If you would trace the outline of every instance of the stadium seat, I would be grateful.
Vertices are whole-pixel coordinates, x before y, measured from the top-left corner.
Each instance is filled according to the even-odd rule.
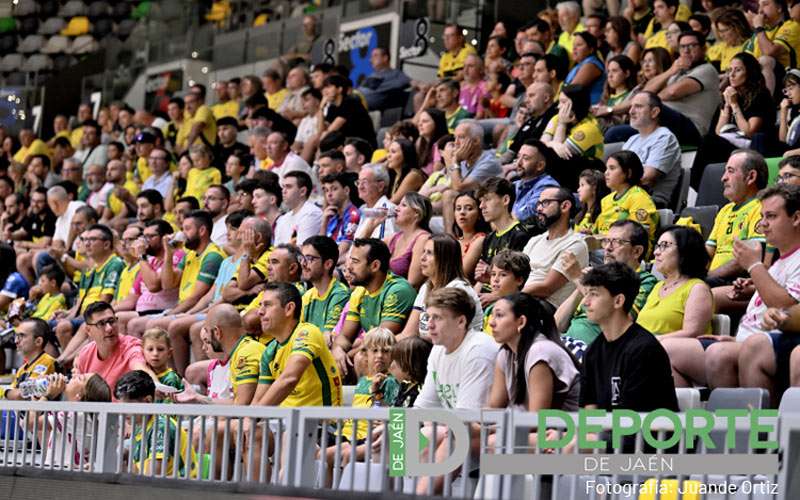
[[[781,399],[779,407],[779,413],[783,413],[794,412],[792,413],[800,412],[800,387],[791,387],[784,392]]]
[[[80,0],[70,0],[60,9],[59,13],[60,17],[69,18],[77,16],[86,16],[88,9],[85,3]]]
[[[57,17],[53,17],[48,19],[40,25],[38,32],[39,34],[47,36],[58,35],[66,26],[66,22],[63,18]]]
[[[61,71],[72,65],[76,62],[75,58],[67,54],[58,54],[53,57],[53,71],[57,72]]]
[[[45,41],[44,37],[40,35],[29,35],[24,38],[17,48],[18,52],[25,54],[30,54],[38,52],[44,45]]]
[[[8,54],[16,51],[17,43],[17,36],[13,34],[7,34],[0,36],[0,54]]]
[[[728,315],[720,314],[714,314],[712,318],[712,335],[725,336],[731,336],[731,319]]]
[[[670,209],[658,209],[657,212],[659,217],[658,228],[659,231],[663,230],[668,226],[672,225],[674,218],[674,212]]]
[[[111,9],[110,5],[106,2],[102,1],[96,1],[89,5],[87,12],[87,14],[91,21],[94,22],[100,19],[108,17],[110,14]]]
[[[780,157],[774,158],[767,158],[766,161],[768,169],[768,184],[772,184],[775,183],[779,172],[779,163],[784,158]]]
[[[116,32],[121,41],[125,41],[131,34],[137,25],[137,21],[130,19],[126,19],[121,22],[117,27]]]
[[[39,15],[41,19],[47,19],[55,16],[58,14],[59,6],[59,2],[56,0],[39,0]]]
[[[27,73],[19,71],[15,71],[6,76],[4,80],[5,85],[14,86],[21,86],[27,84]]]
[[[28,58],[22,66],[20,70],[31,73],[37,73],[51,70],[53,66],[52,60],[49,56],[42,54],[34,54]]]
[[[66,27],[61,31],[61,35],[75,37],[89,33],[90,27],[89,19],[84,16],[77,16],[70,19]]]
[[[712,391],[707,402],[706,409],[712,412],[722,409],[745,409],[750,410],[768,408],[769,402],[769,393],[765,389],[757,388],[717,388]],[[708,449],[705,453],[717,454],[728,453],[724,448],[726,430],[719,430],[710,432],[711,438],[715,445],[715,449]],[[746,453],[748,448],[749,433],[745,430],[736,432],[735,449],[731,449],[729,453]]]
[[[19,70],[22,65],[24,61],[24,56],[21,54],[15,53],[4,55],[4,57],[0,61],[0,72],[4,73],[8,73]]]
[[[99,40],[104,38],[113,32],[114,27],[113,22],[110,18],[102,18],[98,19],[92,23],[92,34],[95,38]]]
[[[57,35],[50,38],[41,50],[42,54],[54,54],[69,53],[71,48],[71,43],[69,38],[59,35]]]
[[[714,224],[715,218],[719,210],[718,205],[711,205],[709,206],[697,206],[684,208],[681,213],[681,217],[686,217],[691,216],[694,222],[700,225],[702,229],[703,238],[708,238]]]
[[[624,144],[624,142],[619,142],[615,143],[604,144],[603,149],[603,163],[605,163],[610,155],[616,152],[621,151]]]
[[[35,17],[27,17],[19,20],[17,27],[17,30],[20,36],[24,37],[36,33],[39,27],[39,20]]]
[[[38,12],[39,8],[35,0],[19,0],[15,7],[13,11],[13,15],[18,18],[35,15]]]
[[[725,167],[725,163],[708,164],[703,171],[696,201],[696,206],[714,205],[723,206],[729,202],[723,195],[723,188],[721,179]]]
[[[17,28],[17,23],[15,17],[0,17],[0,34],[7,33],[11,33],[16,32]]]
[[[90,35],[85,35],[77,37],[73,42],[71,54],[82,54],[94,52],[99,49],[99,45],[97,41]]]
[[[672,209],[675,213],[679,213],[687,205],[690,186],[690,170],[682,166],[678,181],[672,195],[670,204]]]
[[[702,408],[702,404],[700,391],[695,388],[676,388],[676,396],[678,401],[679,411],[684,412],[690,409],[697,409]]]

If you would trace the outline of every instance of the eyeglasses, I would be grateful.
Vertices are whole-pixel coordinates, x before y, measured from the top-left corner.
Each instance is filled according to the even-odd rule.
[[[100,320],[94,323],[85,323],[89,326],[96,326],[100,328],[104,328],[107,326],[112,326],[116,324],[118,320],[116,316],[101,320]]]
[[[103,238],[97,237],[80,237],[80,241],[88,243],[92,243],[96,241],[107,241]]]
[[[300,257],[301,263],[306,264],[310,264],[316,261],[317,260],[321,260],[321,257],[312,255],[303,255]]]
[[[152,239],[156,237],[160,236],[159,233],[155,233],[149,234],[143,233],[142,237],[146,239]]]
[[[665,242],[660,242],[655,245],[655,250],[662,251],[662,252],[666,250],[672,246],[676,246],[676,244],[672,242],[671,242],[663,241]]]
[[[696,43],[684,44],[679,45],[679,50],[682,51],[691,50],[700,47],[700,44],[695,42]]]
[[[551,203],[560,203],[564,200],[558,199],[542,199],[538,200],[535,206],[538,208],[543,207],[550,204]]]
[[[790,173],[792,172],[788,172],[778,175],[777,179],[782,182],[788,182],[793,178],[800,178],[800,174]]]
[[[601,242],[602,247],[619,247],[628,244],[632,244],[631,240],[627,240],[618,238],[604,238]]]
[[[135,238],[122,238],[122,242],[127,245],[128,244],[130,244],[134,242],[139,238],[137,237]]]

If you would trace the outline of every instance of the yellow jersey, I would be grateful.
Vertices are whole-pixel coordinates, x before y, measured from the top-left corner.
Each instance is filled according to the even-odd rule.
[[[204,123],[205,127],[203,128],[202,135],[205,139],[210,147],[214,145],[216,141],[216,120],[212,112],[209,107],[205,105],[201,105],[196,111],[194,115],[190,115],[188,111],[184,111],[184,119],[179,129],[176,143],[180,143],[181,137],[185,142],[193,126],[198,123]],[[194,144],[186,144],[187,147],[204,142],[199,135],[195,140]],[[186,134],[182,136],[182,131]]]
[[[298,323],[291,335],[285,342],[281,343],[276,339],[272,340],[265,349],[261,359],[258,383],[270,385],[283,374],[290,359],[294,356],[305,356],[311,363],[303,373],[293,390],[278,406],[283,407],[328,406],[341,406],[342,398],[342,383],[336,363],[319,328],[309,323]]]
[[[591,115],[587,115],[584,119],[574,125],[570,128],[565,142],[576,152],[581,156],[585,158],[591,158],[602,160],[604,149],[604,139],[601,127],[595,117]],[[550,119],[544,132],[554,138],[558,124],[558,115],[556,114]]]
[[[744,43],[736,46],[730,46],[721,41],[714,44],[708,49],[707,56],[709,62],[719,62],[721,72],[729,69],[732,58],[737,54],[743,51]]]
[[[139,419],[134,420],[132,435],[130,458],[137,473],[150,474],[151,468],[155,468],[155,473],[160,475],[161,469],[160,461],[166,461],[166,477],[172,475],[176,467],[178,477],[186,476],[187,472],[184,460],[188,453],[190,463],[188,469],[188,477],[197,478],[199,469],[197,455],[186,430],[180,427],[174,417],[163,415],[149,416],[143,430]],[[178,439],[178,453],[175,454],[175,443]],[[143,469],[138,468],[143,464]]]
[[[606,234],[613,223],[620,220],[632,219],[642,224],[648,230],[651,246],[654,239],[655,232],[658,225],[658,213],[650,195],[641,186],[632,186],[619,197],[613,192],[604,197],[601,201],[601,211],[595,223],[596,232],[600,234]]]
[[[458,51],[457,55],[454,55],[448,51],[441,55],[437,75],[438,78],[443,78],[452,77],[459,70],[463,69],[465,60],[467,56],[478,53],[472,45],[466,44]]]
[[[119,257],[114,254],[112,254],[100,265],[82,273],[79,284],[79,291],[80,311],[81,315],[89,305],[100,300],[102,296],[107,295],[113,298],[119,285],[121,274],[125,267],[124,261]]]
[[[732,203],[725,205],[716,216],[714,225],[705,245],[716,248],[709,269],[713,271],[733,258],[733,243],[735,237],[741,240],[748,240],[752,239],[761,242],[765,241],[764,237],[758,230],[758,224],[761,219],[761,202],[755,197],[739,205]]]
[[[13,161],[20,163],[25,163],[26,158],[36,155],[45,155],[50,157],[50,151],[46,144],[42,140],[37,138],[32,141],[31,145],[27,147],[21,146],[19,150],[12,157]]]
[[[238,118],[239,112],[239,101],[230,100],[224,103],[218,103],[212,106],[211,109],[213,114],[216,119],[227,117]]]
[[[239,387],[243,384],[257,384],[259,380],[259,365],[266,346],[256,341],[247,335],[243,335],[239,340],[231,352],[229,359],[229,375],[234,397],[235,398]]]
[[[126,297],[131,293],[134,282],[139,273],[140,267],[140,262],[138,261],[131,266],[129,265],[124,268],[121,273],[117,290],[114,297],[114,301],[118,301]]]
[[[770,28],[766,28],[764,32],[768,40],[776,44],[782,45],[786,50],[777,61],[785,67],[796,67],[797,63],[797,51],[800,50],[800,23],[790,19],[780,24]],[[757,58],[764,55],[758,40],[759,35],[756,31],[744,44],[743,50],[751,54]]]
[[[78,126],[70,132],[69,137],[71,144],[74,149],[80,149],[82,137],[83,137],[83,126]]]
[[[32,315],[33,318],[38,318],[47,321],[52,320],[54,312],[61,310],[67,311],[66,299],[63,294],[59,293],[54,295],[48,293],[40,298]]]
[[[586,31],[584,26],[580,21],[571,34],[566,31],[562,31],[559,36],[557,40],[558,45],[564,48],[567,54],[569,61],[571,67],[573,64],[573,56],[572,51],[574,38],[574,34],[580,32]]]
[[[265,93],[268,103],[269,108],[273,110],[278,111],[283,104],[289,96],[289,92],[287,88],[283,88],[278,91],[272,94]]]
[[[194,292],[195,285],[199,281],[209,285],[213,285],[220,266],[226,255],[216,244],[210,242],[200,256],[193,250],[188,250],[179,264],[179,268],[182,272],[179,288],[179,300],[183,301],[189,298]]]
[[[221,183],[221,174],[219,170],[212,165],[204,169],[194,168],[190,168],[187,178],[186,189],[183,196],[191,196],[198,200],[202,207],[204,195],[211,185]]]
[[[16,372],[11,384],[11,388],[16,389],[23,381],[36,379],[44,377],[55,372],[55,358],[42,351],[37,357],[31,360],[27,360]],[[0,399],[5,399],[6,393],[6,389],[0,387]]]

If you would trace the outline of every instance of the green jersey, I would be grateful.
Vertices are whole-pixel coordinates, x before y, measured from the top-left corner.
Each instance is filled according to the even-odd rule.
[[[300,321],[313,324],[319,328],[322,332],[329,332],[333,330],[340,318],[342,311],[350,296],[350,292],[347,286],[334,278],[321,296],[319,292],[316,288],[312,288],[304,293],[302,297],[302,313]]]
[[[413,306],[417,293],[413,287],[402,277],[389,273],[380,289],[370,295],[364,287],[357,287],[351,295],[346,320],[359,322],[364,331],[368,331],[386,321],[395,323],[404,324]]]

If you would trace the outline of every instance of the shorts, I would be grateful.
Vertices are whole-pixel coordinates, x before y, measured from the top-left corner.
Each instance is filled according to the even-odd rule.
[[[776,395],[780,396],[790,386],[790,359],[792,351],[800,344],[800,335],[796,335],[780,333],[770,333],[769,335],[772,342],[773,348],[775,354],[776,370],[774,382],[775,384]]]
[[[78,330],[85,322],[82,316],[80,317],[69,320],[73,331],[73,336]],[[48,323],[51,329],[54,333],[56,327],[60,320],[50,320]],[[60,347],[66,347],[65,345]]]
[[[140,317],[147,316],[153,316],[157,314],[160,314],[164,311],[158,310],[147,310],[143,311],[138,311],[138,313]]]

